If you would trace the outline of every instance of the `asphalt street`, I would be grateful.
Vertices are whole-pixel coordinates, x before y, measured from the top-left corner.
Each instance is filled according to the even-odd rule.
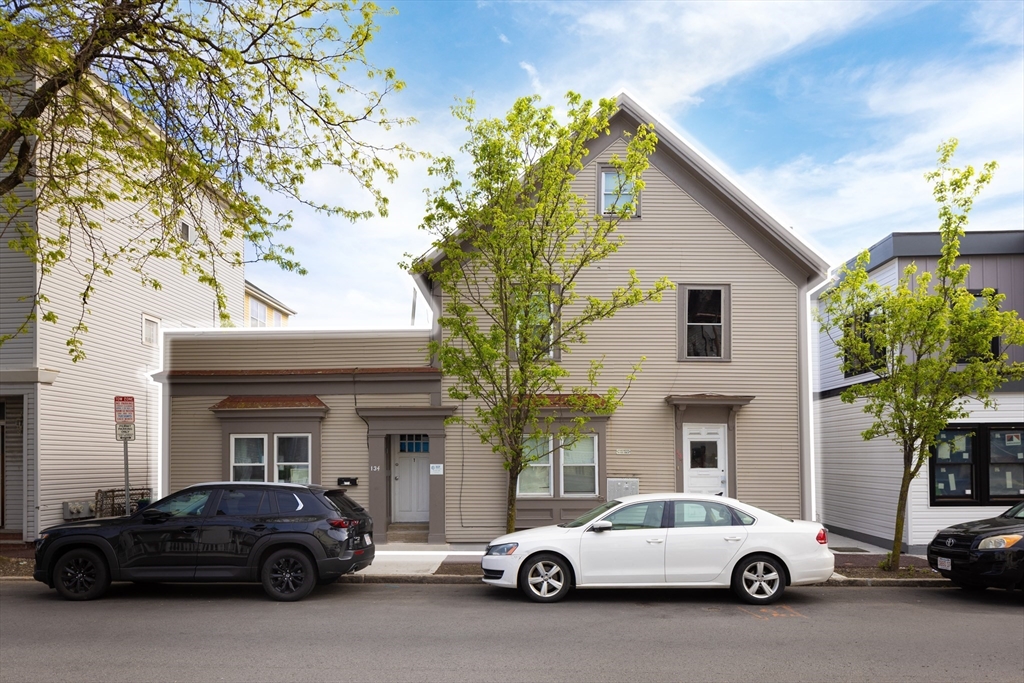
[[[780,604],[764,609],[739,604],[728,591],[577,591],[560,604],[537,606],[515,592],[476,585],[337,584],[320,588],[299,604],[267,601],[258,585],[169,585],[146,587],[115,583],[105,599],[82,603],[65,602],[39,583],[0,581],[0,682],[57,681],[508,681],[1003,681],[1024,682],[1024,600],[1019,592],[992,591],[974,595],[955,589],[808,587],[790,590]]]

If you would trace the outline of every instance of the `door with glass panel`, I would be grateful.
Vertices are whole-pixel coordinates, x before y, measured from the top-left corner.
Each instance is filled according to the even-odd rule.
[[[420,434],[401,434],[394,437],[398,447],[393,447],[392,480],[393,521],[399,523],[420,523],[429,521],[429,481],[430,475],[429,436]]]
[[[727,474],[726,425],[685,425],[683,429],[684,433],[683,454],[683,492],[688,493],[695,493],[713,495],[721,494],[725,496],[728,489]]]

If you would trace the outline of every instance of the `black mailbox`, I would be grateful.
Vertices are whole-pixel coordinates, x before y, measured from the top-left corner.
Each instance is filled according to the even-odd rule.
[[[337,486],[358,486],[358,477],[339,477],[337,480]]]

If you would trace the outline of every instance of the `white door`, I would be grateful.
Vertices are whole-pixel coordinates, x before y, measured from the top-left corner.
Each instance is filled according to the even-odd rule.
[[[429,522],[429,469],[430,459],[428,454],[413,454],[401,453],[396,456],[393,465],[393,489],[392,496],[394,508],[393,521],[399,523]]]
[[[612,529],[598,532],[588,531],[582,535],[580,548],[581,584],[642,584],[665,583],[665,539],[667,530],[661,526],[665,505],[665,501],[651,501],[627,506],[617,510],[603,518],[613,523]]]
[[[727,468],[726,425],[684,425],[683,476],[684,492],[713,495],[720,494],[727,495]]]

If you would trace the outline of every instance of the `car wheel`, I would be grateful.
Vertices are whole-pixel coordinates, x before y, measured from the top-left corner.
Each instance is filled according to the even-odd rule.
[[[530,599],[536,602],[556,602],[565,597],[571,588],[571,575],[567,562],[561,557],[551,554],[541,554],[530,558],[524,563],[519,572],[519,585],[524,594]]]
[[[59,558],[53,567],[53,581],[58,594],[68,600],[91,600],[102,596],[106,591],[110,583],[109,573],[104,559],[95,551],[85,548],[71,549]]]
[[[780,599],[785,589],[785,575],[783,566],[778,560],[767,555],[751,555],[738,563],[734,569],[732,579],[732,591],[742,600],[751,604],[770,604]]]
[[[305,552],[290,547],[272,553],[265,562],[261,572],[262,584],[268,596],[276,601],[297,601],[308,595],[317,583],[317,577],[311,560]]]

